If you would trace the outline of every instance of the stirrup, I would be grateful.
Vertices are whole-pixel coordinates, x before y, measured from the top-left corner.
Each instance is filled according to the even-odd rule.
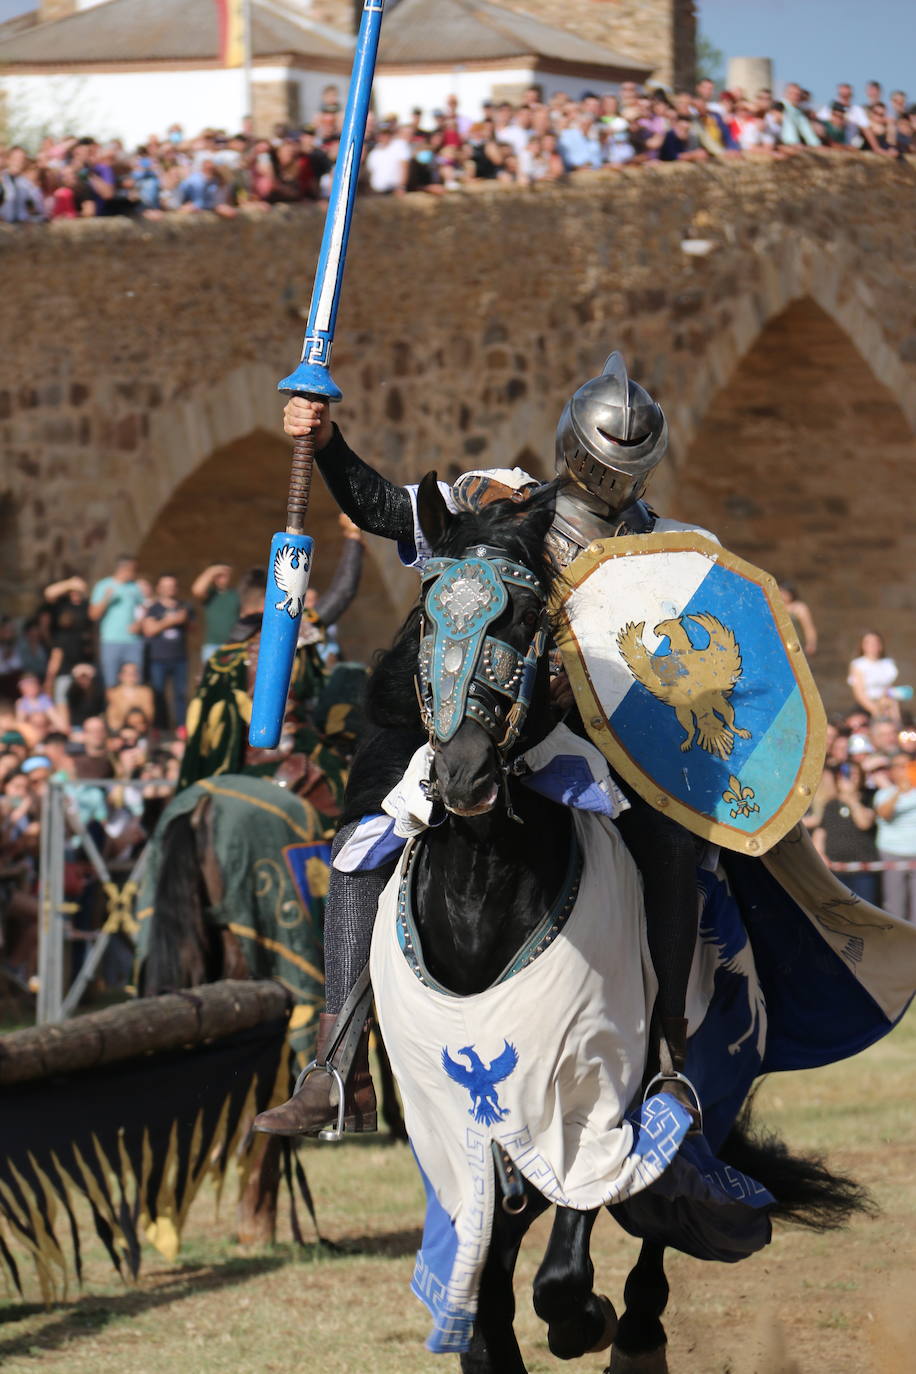
[[[345,1088],[343,1080],[337,1068],[331,1063],[315,1059],[302,1070],[297,1079],[292,1096],[295,1097],[309,1076],[314,1072],[320,1071],[326,1073],[336,1083],[339,1100],[336,1126],[327,1126],[318,1133],[318,1139],[325,1142],[338,1143],[345,1133],[344,1123],[345,1119]]]
[[[676,1082],[683,1084],[692,1096],[696,1107],[697,1122],[694,1128],[702,1134],[704,1129],[702,1104],[697,1089],[690,1079],[682,1072],[675,1070],[668,1072],[658,1072],[649,1082],[644,1092],[643,1103],[652,1095],[653,1090],[657,1084]]]

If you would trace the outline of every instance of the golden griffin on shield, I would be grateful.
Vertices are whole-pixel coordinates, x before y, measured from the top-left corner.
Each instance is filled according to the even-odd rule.
[[[751,733],[735,726],[735,711],[728,698],[742,674],[742,661],[739,646],[732,631],[710,613],[696,612],[689,615],[661,621],[654,628],[653,634],[670,640],[670,654],[653,657],[640,639],[646,622],[630,622],[618,633],[617,642],[620,653],[635,678],[656,698],[673,709],[686,737],[679,747],[686,753],[696,742],[706,751],[726,760],[731,754],[735,736],[748,740]],[[691,643],[683,622],[688,618],[699,625],[710,635],[706,648],[695,648]]]

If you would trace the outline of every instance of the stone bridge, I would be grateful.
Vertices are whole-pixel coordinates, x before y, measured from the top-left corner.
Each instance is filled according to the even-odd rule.
[[[515,462],[549,474],[555,421],[568,390],[597,371],[611,347],[623,348],[633,373],[657,393],[670,417],[673,456],[653,495],[664,512],[708,524],[730,547],[797,586],[811,605],[823,637],[814,667],[832,705],[845,704],[845,666],[864,628],[883,631],[907,681],[916,681],[916,578],[916,260],[904,247],[916,210],[913,172],[863,155],[812,154],[780,162],[655,167],[582,174],[571,187],[532,189],[488,187],[446,196],[366,201],[357,213],[332,369],[346,396],[338,417],[352,445],[396,481]],[[306,206],[223,221],[177,215],[157,222],[80,222],[0,232],[4,358],[0,396],[0,594],[4,605],[27,611],[46,580],[74,571],[102,576],[119,550],[136,549],[148,574],[173,569],[184,582],[209,561],[261,562],[284,510],[287,456],[275,386],[298,356],[322,222],[320,207]],[[348,618],[346,640],[357,654],[384,641],[415,589],[386,544],[373,540],[365,594]],[[332,503],[318,482],[310,522],[320,550],[314,581],[320,586],[332,571],[339,538]]]

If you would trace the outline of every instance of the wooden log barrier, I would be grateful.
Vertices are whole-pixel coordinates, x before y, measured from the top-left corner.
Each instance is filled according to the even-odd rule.
[[[50,1076],[84,1070],[146,1053],[173,1050],[215,1039],[288,1015],[292,1005],[291,996],[280,983],[268,980],[226,980],[178,993],[140,999],[77,1017],[70,1021],[12,1032],[0,1037],[0,1086],[17,1084]]]

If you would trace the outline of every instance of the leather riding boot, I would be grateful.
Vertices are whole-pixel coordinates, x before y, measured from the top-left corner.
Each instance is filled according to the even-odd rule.
[[[338,1090],[334,1078],[319,1067],[306,1078],[299,1089],[287,1102],[259,1114],[254,1120],[254,1129],[269,1134],[289,1136],[317,1134],[328,1126],[336,1126],[338,1115]],[[376,1096],[370,1072],[368,1055],[369,1025],[367,1020],[360,1036],[350,1073],[345,1083],[345,1103],[344,1132],[373,1132],[377,1130]],[[337,1019],[335,1014],[321,1013],[319,1020],[316,1060],[319,1066],[327,1062],[326,1050]]]

